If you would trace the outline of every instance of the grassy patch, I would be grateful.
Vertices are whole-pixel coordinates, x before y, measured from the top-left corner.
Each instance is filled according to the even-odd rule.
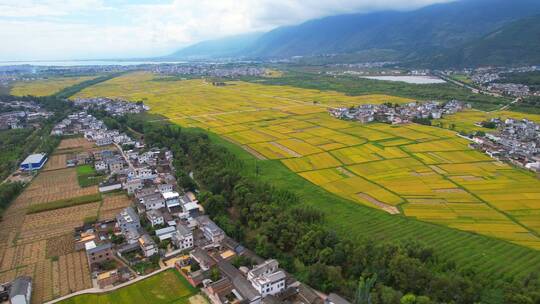
[[[37,213],[47,211],[53,210],[85,204],[95,202],[101,200],[101,193],[97,193],[73,198],[59,200],[30,206],[27,210],[27,214]]]
[[[189,298],[197,293],[198,290],[194,288],[175,270],[169,270],[136,283],[114,291],[109,293],[94,295],[81,295],[59,302],[63,304],[76,304],[97,303],[101,304],[116,303],[130,303],[134,304],[141,303],[176,303],[180,304],[189,303]]]
[[[85,187],[97,185],[103,180],[103,176],[97,173],[95,169],[92,166],[88,165],[82,165],[77,167],[77,176],[79,184],[81,187]]]

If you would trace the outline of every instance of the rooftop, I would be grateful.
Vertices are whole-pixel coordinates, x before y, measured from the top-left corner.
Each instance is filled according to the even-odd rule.
[[[32,154],[26,157],[24,161],[20,164],[23,165],[28,164],[39,163],[45,158],[46,154],[42,153],[37,153],[39,154]]]

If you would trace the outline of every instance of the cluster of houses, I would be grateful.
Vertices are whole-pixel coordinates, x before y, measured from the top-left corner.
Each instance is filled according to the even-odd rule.
[[[539,95],[540,93],[531,89],[529,86],[517,83],[504,83],[505,74],[514,73],[522,73],[540,71],[540,66],[532,66],[514,67],[484,67],[475,69],[451,70],[442,71],[442,73],[449,76],[454,75],[459,75],[463,74],[468,76],[475,85],[483,90],[490,92],[498,96],[503,95],[517,97],[524,97],[534,95]]]
[[[127,114],[132,114],[141,113],[150,110],[148,106],[141,102],[130,102],[120,99],[114,99],[102,97],[96,97],[94,98],[78,98],[73,101],[75,105],[87,110],[90,108],[99,108],[105,110],[109,114],[113,116],[121,116]]]
[[[0,130],[17,129],[28,127],[39,127],[39,120],[46,119],[53,115],[52,113],[41,108],[40,105],[34,102],[26,101],[15,101],[4,102],[0,102],[0,109],[2,110],[0,114]]]
[[[85,110],[77,113],[71,114],[56,125],[55,125],[50,134],[59,136],[83,134],[85,138],[93,142],[98,146],[106,146],[115,144],[120,145],[128,144],[135,145],[139,144],[124,133],[121,133],[117,130],[109,130],[102,121],[89,114]]]
[[[367,104],[351,107],[333,108],[329,109],[329,113],[336,118],[350,120],[355,120],[362,123],[377,122],[381,122],[395,124],[409,123],[415,119],[440,119],[443,115],[447,115],[456,113],[470,107],[470,105],[456,100],[452,100],[445,103],[440,103],[436,101],[421,102],[413,102],[401,105],[385,104]]]
[[[509,118],[505,120],[494,118],[489,121],[497,126],[498,131],[494,133],[488,133],[482,136],[477,135],[473,137],[474,147],[483,151],[492,157],[501,160],[508,161],[514,164],[537,172],[540,171],[540,125],[526,119],[518,120]]]
[[[491,92],[503,95],[518,97],[525,97],[531,95],[530,89],[527,85],[511,83],[489,83],[486,87],[487,90]]]

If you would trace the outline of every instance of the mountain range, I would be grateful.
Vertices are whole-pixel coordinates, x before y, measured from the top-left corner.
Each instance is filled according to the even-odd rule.
[[[177,59],[205,59],[231,57],[254,59],[285,58],[296,56],[312,57],[333,55],[337,58],[344,55],[352,59],[356,55],[364,61],[393,60],[408,62],[417,66],[467,66],[501,64],[540,64],[540,0],[462,0],[447,3],[431,5],[412,11],[385,11],[340,15],[311,20],[298,25],[281,27],[265,33],[255,33],[201,42],[183,49],[167,57]]]

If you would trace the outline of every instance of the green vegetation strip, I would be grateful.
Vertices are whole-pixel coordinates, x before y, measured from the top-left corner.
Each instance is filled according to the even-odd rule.
[[[144,303],[153,303],[157,304],[166,303],[172,303],[179,304],[190,303],[189,298],[196,294],[198,290],[194,288],[175,270],[168,270],[161,273],[114,291],[108,293],[98,294],[86,294],[73,297],[60,302],[62,304],[84,304],[97,303],[102,304],[111,303],[129,303],[133,304]]]
[[[59,99],[66,99],[76,94],[85,88],[111,79],[121,75],[123,72],[115,73],[99,77],[82,82],[66,88],[52,95],[51,97]]]
[[[93,194],[71,198],[54,201],[30,206],[27,210],[27,214],[31,214],[36,213],[53,210],[69,207],[96,202],[101,200],[101,193],[97,193]]]

